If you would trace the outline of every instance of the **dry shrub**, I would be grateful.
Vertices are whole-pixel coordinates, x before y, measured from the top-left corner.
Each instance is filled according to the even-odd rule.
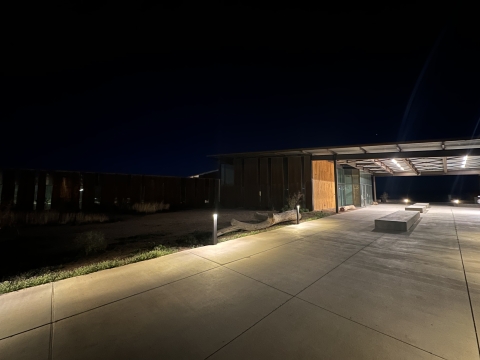
[[[298,192],[293,194],[287,199],[287,205],[284,206],[283,211],[292,210],[296,209],[296,205],[300,205],[300,200],[302,199],[303,195],[301,192]]]
[[[62,213],[60,215],[59,224],[70,224],[72,223],[77,224],[81,224],[99,222],[101,223],[109,220],[109,217],[107,215],[99,213],[88,214],[82,213]]]
[[[15,213],[9,209],[5,209],[7,210],[0,211],[0,228],[5,227],[10,227],[14,226],[15,222]]]
[[[75,223],[80,224],[98,222],[102,223],[105,222],[109,221],[109,217],[107,215],[99,213],[97,214],[93,214],[77,213],[76,216]]]
[[[154,213],[161,210],[168,210],[169,208],[169,204],[164,204],[163,201],[160,203],[137,203],[133,204],[132,209],[137,212],[140,213]]]
[[[82,233],[76,236],[75,241],[77,245],[81,250],[85,252],[85,255],[89,255],[91,253],[101,252],[105,250],[107,246],[107,242],[106,242],[104,234],[102,232],[94,231],[87,231],[89,232]]]
[[[15,224],[15,213],[12,209],[12,203],[10,202],[6,204],[1,204],[3,205],[0,209],[0,228],[7,227],[13,227]]]
[[[104,214],[87,214],[79,212],[80,213],[60,213],[56,211],[21,212],[16,212],[9,210],[0,211],[0,227],[11,227],[19,225],[36,225],[59,224],[81,224],[98,222],[102,223],[110,220],[108,216]]]
[[[43,211],[41,212],[30,212],[25,214],[25,224],[32,225],[37,225],[54,224],[59,223],[60,217],[60,213],[55,211]]]

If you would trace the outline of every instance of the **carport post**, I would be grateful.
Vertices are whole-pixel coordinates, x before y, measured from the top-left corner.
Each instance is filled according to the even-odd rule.
[[[372,175],[373,189],[373,194],[374,202],[377,202],[376,189],[376,182],[375,175]]]
[[[334,167],[334,178],[335,188],[334,192],[335,196],[335,205],[336,213],[339,213],[338,198],[338,188],[337,169],[337,164],[336,155],[334,155],[334,161],[333,159]]]
[[[214,218],[213,225],[213,232],[212,237],[213,237],[212,241],[212,245],[217,245],[218,241],[217,236],[217,214],[213,214],[213,220]]]

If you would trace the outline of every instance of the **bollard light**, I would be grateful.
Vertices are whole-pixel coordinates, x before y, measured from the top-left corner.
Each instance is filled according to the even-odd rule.
[[[410,200],[408,199],[404,199],[405,204],[406,203],[409,203]]]
[[[218,242],[217,237],[217,219],[218,215],[217,214],[213,214],[213,228],[212,241],[212,245],[217,245]]]
[[[297,207],[297,215],[296,213],[297,217],[297,224],[299,224],[299,211],[300,205],[295,206]]]

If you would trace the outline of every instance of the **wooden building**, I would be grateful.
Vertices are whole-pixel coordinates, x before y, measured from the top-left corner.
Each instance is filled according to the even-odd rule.
[[[242,207],[254,209],[271,209],[280,210],[288,204],[288,199],[299,192],[302,196],[299,206],[312,210],[336,209],[336,206],[350,205],[363,206],[371,204],[372,194],[370,174],[361,171],[347,166],[337,166],[337,177],[342,181],[339,185],[339,202],[336,204],[335,177],[335,166],[333,161],[325,160],[312,160],[312,156],[279,156],[251,157],[237,155],[231,158],[225,157],[220,157],[220,204],[224,207]],[[370,185],[368,189],[360,185],[360,178],[366,182],[370,181]],[[368,200],[361,200],[367,197],[366,190],[370,191],[368,195]]]
[[[344,146],[215,155],[219,163],[219,169],[187,178],[158,176],[55,171],[0,169],[0,208],[12,207],[16,210],[27,211],[37,210],[78,211],[112,210],[126,208],[135,203],[160,202],[168,203],[174,209],[197,208],[213,208],[219,205],[228,208],[270,209],[281,210],[287,205],[289,198],[299,193],[303,195],[299,205],[310,210],[338,209],[343,205],[367,206],[376,201],[375,176],[429,176],[452,175],[480,175],[480,139],[457,139]]]
[[[344,205],[367,206],[376,201],[375,176],[430,176],[453,175],[480,175],[480,139],[453,139],[451,140],[435,140],[328,147],[215,155],[219,162],[220,180],[220,204],[225,207],[238,207],[281,210],[286,204],[290,196],[300,192],[303,196],[300,206],[313,210],[334,209],[338,212],[339,207]]]

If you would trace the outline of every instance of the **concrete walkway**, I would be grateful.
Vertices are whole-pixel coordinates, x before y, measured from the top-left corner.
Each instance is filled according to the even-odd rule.
[[[433,206],[408,233],[374,232],[374,219],[401,209],[401,205],[382,204],[219,244],[183,252],[156,259],[7,294],[0,295],[0,359],[274,359],[480,359],[474,319],[480,319],[480,209],[472,208]]]

